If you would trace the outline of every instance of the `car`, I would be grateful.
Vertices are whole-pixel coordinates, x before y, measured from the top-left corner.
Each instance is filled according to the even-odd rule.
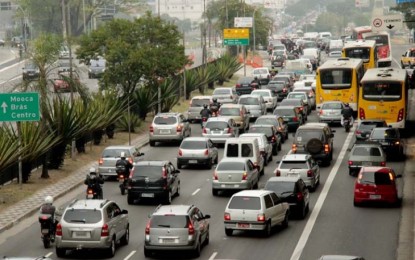
[[[155,146],[157,142],[176,142],[180,143],[183,139],[191,135],[191,129],[190,125],[188,121],[183,114],[179,113],[158,113],[154,118],[152,123],[149,128],[149,142],[150,146]]]
[[[277,101],[279,101],[283,100],[287,96],[290,91],[290,87],[289,86],[286,82],[282,81],[277,81],[271,80],[265,87],[265,89],[268,89],[274,92],[274,95],[277,96]]]
[[[305,93],[308,97],[308,101],[310,105],[310,112],[312,109],[316,109],[316,97],[315,93],[310,84],[310,86],[308,86],[294,87],[293,93],[294,92],[301,92]],[[304,82],[303,82],[304,84],[308,82]]]
[[[334,134],[335,130],[333,130],[329,127],[327,123],[307,123],[307,124],[300,126],[295,133],[294,140],[291,151],[293,153],[302,153],[309,154],[320,164],[329,165],[333,158],[333,147]]]
[[[360,170],[364,166],[386,166],[386,155],[383,150],[379,143],[375,142],[367,142],[357,141],[350,150],[348,161],[349,175],[356,176]]]
[[[183,250],[192,251],[195,257],[200,257],[202,247],[209,244],[210,232],[209,214],[203,214],[199,207],[192,205],[170,205],[168,206],[158,206],[150,216],[145,228],[144,249],[144,257],[151,257],[155,253],[159,251],[172,251]]]
[[[68,59],[70,55],[69,49],[66,45],[62,45],[59,51],[59,59]]]
[[[251,95],[258,96],[262,96],[263,100],[264,98],[266,110],[268,110],[273,111],[274,109],[277,105],[278,95],[274,93],[275,92],[270,90],[270,89],[260,89],[256,90],[251,91]]]
[[[74,72],[72,74],[68,71],[66,72],[61,72],[57,75],[60,77],[54,79],[53,82],[53,86],[54,90],[56,93],[61,92],[77,92],[78,90],[78,86],[81,84],[80,79],[78,73]]]
[[[289,76],[289,78],[292,84],[291,85],[292,87],[293,85],[299,76],[300,76],[302,75],[297,75],[295,72],[291,71],[281,71],[275,76],[278,78],[277,76],[284,77]]]
[[[368,167],[364,166],[366,167],[362,167],[357,178],[355,182],[354,189],[354,197],[353,202],[354,206],[359,206],[366,202],[384,202],[389,203],[396,206],[400,206],[401,199],[399,196],[397,179],[403,176],[400,174],[396,174],[392,168],[388,167],[374,167],[370,166]]]
[[[311,191],[315,191],[320,182],[320,167],[310,154],[300,154],[290,153],[282,157],[281,161],[277,161],[278,166],[274,171],[274,175],[277,177],[284,177],[295,176],[300,177]]]
[[[180,179],[179,175],[180,171],[176,169],[170,161],[167,160],[155,161],[142,161],[135,163],[128,180],[128,189],[127,202],[131,205],[137,200],[143,200],[147,199],[152,200],[158,200],[165,204],[171,204],[172,198],[180,195]]]
[[[260,116],[266,114],[266,107],[265,102],[262,96],[252,95],[241,95],[238,101],[238,104],[244,105],[247,110],[249,113],[249,117],[254,120]]]
[[[231,103],[236,104],[238,101],[239,97],[237,93],[235,88],[221,87],[219,88],[215,88],[212,95],[212,99],[216,98],[218,102],[222,104]]]
[[[357,127],[355,131],[355,136],[357,140],[364,140],[368,139],[371,132],[373,128],[380,127],[386,127],[388,126],[385,120],[381,119],[368,119],[364,120],[359,120],[358,126]]]
[[[95,59],[91,59],[88,71],[88,78],[90,79],[94,78],[98,78],[102,77],[105,71],[106,67],[106,60],[102,58],[99,58]]]
[[[295,77],[297,77],[297,75],[296,76],[295,72],[283,71],[281,72],[280,72],[275,76],[272,79],[272,81],[282,81],[286,83],[286,87],[289,88],[289,92],[292,90],[294,83],[297,79],[297,78],[294,78],[290,75],[295,74]],[[298,76],[299,77],[299,74]]]
[[[267,85],[270,80],[271,74],[270,76],[270,72],[268,68],[269,67],[261,67],[259,68],[254,68],[252,72],[252,76],[255,77],[257,77],[260,83],[260,85]]]
[[[250,230],[263,232],[264,236],[270,237],[273,226],[281,225],[284,228],[288,227],[288,224],[290,212],[288,203],[279,198],[275,192],[267,190],[248,190],[244,191],[240,191],[232,196],[227,204],[224,214],[225,235],[232,236],[235,230],[246,231],[250,231]]]
[[[224,117],[221,116],[217,117],[209,118],[203,128],[202,132],[202,136],[210,139],[211,142],[215,144],[224,144],[228,138],[237,137],[239,136],[239,128],[234,119],[229,117]]]
[[[304,181],[298,176],[289,176],[287,177],[273,177],[269,178],[265,184],[264,189],[266,190],[270,190],[276,193],[278,197],[289,204],[290,208],[291,215],[297,215],[300,219],[304,219],[309,210],[310,193]]]
[[[378,142],[380,143],[388,158],[392,158],[396,160],[405,160],[404,149],[404,145],[403,141],[400,137],[400,133],[398,128],[386,127],[377,127],[373,128],[368,140]]]
[[[294,60],[287,60],[285,64],[284,71],[289,71],[295,73],[297,76],[298,77],[294,80],[298,80],[300,74],[308,74],[312,72],[311,63],[309,60],[307,61],[304,59],[296,59]]]
[[[180,146],[178,151],[177,164],[177,168],[180,169],[185,165],[198,165],[202,164],[207,166],[210,170],[213,164],[218,164],[218,149],[214,145],[210,139],[205,137],[188,137],[183,140]]]
[[[299,92],[293,91],[294,92],[290,92],[287,96],[287,99],[302,99],[304,104],[305,105],[303,110],[306,111],[306,115],[309,115],[311,112],[312,107],[310,101],[309,103],[309,98],[307,94],[303,92]]]
[[[72,71],[75,72],[75,64],[72,64],[71,66],[70,60],[66,59],[59,59],[57,63],[58,63],[58,74],[62,72],[70,72],[72,66]]]
[[[11,45],[12,49],[13,47],[17,47],[21,46],[21,45],[23,42],[23,36],[15,36],[11,38]]]
[[[407,68],[405,67],[410,67],[411,65],[415,65],[415,48],[410,48],[402,55],[401,60],[401,65],[402,69]]]
[[[213,174],[212,183],[212,195],[217,196],[220,191],[232,190],[234,191],[245,190],[258,189],[258,186],[260,175],[257,167],[255,167],[251,160],[246,158],[223,158],[218,164]]]
[[[38,79],[40,75],[40,71],[39,68],[34,62],[30,61],[26,63],[22,69],[23,70],[22,75],[23,80],[25,81],[27,80]]]
[[[219,116],[219,117],[223,117],[232,118],[235,122],[236,124],[239,128],[239,133],[241,133],[248,130],[249,128],[249,123],[250,119],[248,110],[246,109],[244,105],[238,104],[222,104],[218,112]]]
[[[360,256],[342,255],[323,255],[317,260],[365,260],[364,258]]]
[[[307,55],[302,55],[301,57],[300,55],[300,60],[303,60],[306,64],[310,71],[311,72],[315,71],[316,70],[318,66],[317,63],[317,58],[313,57],[315,56]]]
[[[275,67],[283,67],[285,61],[287,57],[286,51],[282,50],[276,50],[274,51],[273,51],[270,58],[271,60],[271,65]]]
[[[187,118],[189,121],[190,122],[200,121],[201,120],[201,116],[200,113],[203,108],[204,104],[205,105],[211,106],[210,105],[212,102],[212,96],[196,96],[191,99],[187,113]]]
[[[342,109],[344,109],[345,108],[344,103],[340,101],[326,101],[321,104],[320,112],[319,110],[318,112],[319,122],[335,123],[340,124],[342,119],[342,113],[341,115]]]
[[[254,125],[272,125],[277,128],[278,133],[280,136],[281,142],[284,143],[288,138],[288,127],[286,123],[284,121],[283,117],[279,115],[264,115],[260,117],[254,122]]]
[[[279,150],[280,152],[282,147],[281,135],[279,135],[276,127],[272,125],[252,125],[249,130],[249,133],[262,133],[266,135],[267,139],[267,140],[272,146],[272,151],[273,155],[277,155]]]
[[[117,176],[115,164],[121,157],[121,153],[124,152],[127,160],[131,163],[139,162],[140,157],[144,155],[144,153],[140,153],[138,149],[134,146],[109,146],[104,149],[98,162],[98,173],[104,177],[115,177]]]
[[[295,131],[299,126],[303,124],[303,118],[302,114],[299,109],[293,106],[287,106],[279,105],[281,106],[277,106],[273,113],[275,115],[277,115],[282,116],[288,128],[288,131]]]
[[[301,76],[300,74],[299,81],[312,81],[316,80],[316,75],[314,74],[302,74]]]
[[[254,85],[252,85],[250,84],[254,81],[254,77],[252,76],[248,77],[240,77],[237,82],[235,86],[236,93],[239,95],[247,94],[251,94],[251,93],[255,87]],[[256,87],[259,87],[258,84]]]
[[[261,133],[245,133],[239,136],[242,137],[256,137],[258,141],[260,152],[264,159],[264,164],[265,166],[269,164],[267,163],[273,160],[273,148],[271,143],[269,143],[267,138],[265,134]]]
[[[328,58],[332,59],[336,59],[341,58],[342,52],[341,50],[333,50],[332,52],[331,50],[328,54]]]
[[[285,99],[280,102],[280,106],[293,106],[301,113],[303,121],[301,122],[304,123],[307,121],[308,117],[307,111],[308,107],[303,101],[302,99]]]
[[[56,227],[56,233],[55,244],[57,257],[64,258],[68,250],[87,249],[99,249],[104,250],[109,257],[114,257],[117,246],[117,244],[128,245],[130,232],[129,219],[127,210],[122,210],[118,204],[110,200],[78,200],[76,199],[69,204],[64,211],[60,220]]]

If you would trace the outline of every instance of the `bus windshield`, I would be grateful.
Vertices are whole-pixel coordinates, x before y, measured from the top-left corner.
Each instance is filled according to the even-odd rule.
[[[381,100],[386,102],[389,101],[397,101],[401,99],[402,97],[402,83],[396,82],[373,82],[369,83],[364,83],[362,92],[364,100],[375,101],[379,101]]]
[[[344,89],[351,88],[352,78],[352,70],[350,69],[331,69],[329,70],[321,70],[320,72],[320,76],[321,84],[323,89]]]
[[[349,48],[345,50],[345,53],[346,57],[351,58],[357,58],[361,59],[365,62],[368,62],[370,58],[370,48],[366,47],[361,47],[359,48]]]

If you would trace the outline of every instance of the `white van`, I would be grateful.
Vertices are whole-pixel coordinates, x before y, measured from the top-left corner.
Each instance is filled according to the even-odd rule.
[[[256,137],[241,137],[237,138],[231,138],[227,139],[225,145],[223,158],[230,158],[234,157],[243,158],[247,158],[251,160],[254,165],[259,167],[260,176],[264,174],[264,159],[261,155],[258,141]]]

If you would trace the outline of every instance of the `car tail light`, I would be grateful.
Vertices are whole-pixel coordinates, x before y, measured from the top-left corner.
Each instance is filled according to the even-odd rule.
[[[167,178],[167,172],[165,167],[162,167],[162,178],[165,179]]]
[[[103,158],[100,158],[99,161],[99,165],[102,165],[104,161]]]
[[[362,132],[360,130],[356,130],[355,133],[356,135],[360,135]]]
[[[88,188],[87,190],[87,194],[93,194],[93,189],[92,188]],[[124,177],[121,175],[119,175],[123,177],[122,178]]]
[[[319,113],[321,115],[323,115],[324,114],[324,110],[321,109]]]
[[[273,143],[276,142],[276,138],[274,134],[271,139],[272,144]]]
[[[244,172],[242,175],[242,180],[246,180],[247,178],[247,172]]]
[[[178,154],[179,156],[183,156],[183,153],[181,149],[179,147]]]
[[[151,220],[149,220],[146,225],[145,232],[146,235],[149,235],[150,234],[150,230]]]
[[[353,161],[350,161],[349,159],[348,164],[349,166],[353,165]]]
[[[282,90],[285,94],[287,92],[287,88],[284,87]]]
[[[297,197],[297,201],[303,201],[304,197],[302,192],[297,192],[297,196],[295,197]]]
[[[204,153],[204,155],[208,156],[209,154],[209,152],[207,148]]]
[[[264,222],[265,220],[265,214],[258,214],[257,217],[257,221],[260,222]]]
[[[216,171],[214,171],[213,178],[214,180],[218,180],[218,176]]]
[[[404,108],[400,109],[398,115],[398,119],[397,117],[398,122],[402,121],[404,118],[404,109],[402,109]]]
[[[293,117],[293,121],[296,122],[298,121],[298,117]]]
[[[176,128],[176,132],[181,132],[183,127],[180,125],[179,124]]]
[[[303,107],[299,107],[300,111],[303,111]]]
[[[207,131],[205,127],[204,126],[202,133],[207,134]]]
[[[190,235],[194,235],[195,231],[193,224],[192,225],[191,221],[189,221],[188,226],[188,234]]]
[[[56,227],[56,231],[55,235],[58,236],[62,236],[63,235],[62,228],[62,227],[60,223],[58,223]]]
[[[227,131],[226,132],[230,134],[231,132],[232,134],[232,129],[231,128],[227,128]]]
[[[237,83],[239,84],[236,84],[236,87],[241,87],[241,84]]]
[[[313,171],[312,170],[308,170],[307,173],[307,177],[313,177],[314,175]]]
[[[149,132],[152,133],[154,132],[154,127],[151,125],[149,128]]]
[[[109,236],[109,229],[108,224],[104,224],[102,227],[101,232],[101,237],[105,237]]]
[[[129,178],[132,179],[134,170],[134,169],[133,167],[130,171],[130,173]]]
[[[240,116],[243,117],[244,115],[243,111],[241,109],[240,114]]]
[[[292,152],[294,152],[294,154],[297,150],[297,145],[296,144],[292,144]]]
[[[383,161],[379,164],[382,166],[386,166],[386,162]]]
[[[225,212],[224,215],[224,220],[227,221],[231,220],[231,216],[230,213]]]
[[[325,144],[324,147],[324,151],[325,153],[329,153],[330,152],[330,148],[328,144]]]
[[[365,112],[363,108],[359,108],[359,116],[361,120],[364,119],[365,119]]]
[[[400,143],[401,142],[398,141],[394,142],[394,145],[399,145]]]
[[[281,174],[280,170],[276,170],[275,175],[277,176],[281,176]]]
[[[392,173],[390,171],[389,173],[389,177],[391,181],[394,181],[394,177]]]

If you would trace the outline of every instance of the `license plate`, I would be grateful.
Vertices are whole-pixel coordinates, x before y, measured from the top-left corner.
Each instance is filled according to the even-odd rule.
[[[154,197],[154,194],[152,193],[143,193],[142,192],[141,197],[152,198]]]
[[[381,199],[381,195],[370,195],[370,199]]]
[[[110,173],[113,171],[110,169],[107,171]]]
[[[212,131],[212,134],[221,134],[221,131]]]
[[[163,238],[162,241],[164,243],[175,243],[175,239],[173,238]]]
[[[49,229],[41,229],[41,233],[45,235],[49,234]]]
[[[87,199],[93,199],[93,194],[88,194],[87,197]]]
[[[170,130],[166,129],[168,130],[162,130],[164,129],[160,130],[160,133],[163,134],[170,134]]]
[[[381,145],[386,146],[389,144],[386,142],[381,142]]]
[[[197,164],[199,162],[196,160],[189,160],[189,163],[193,164]]]
[[[362,165],[365,166],[371,166],[372,164],[372,162],[362,162]]]
[[[249,224],[245,223],[238,223],[238,227],[241,228],[248,228],[251,226]]]
[[[288,172],[288,174],[286,175],[291,176],[297,176],[301,173],[297,172]]]
[[[223,188],[227,187],[227,185],[225,184],[221,184],[222,189]]]
[[[84,231],[76,231],[73,233],[73,237],[76,238],[87,238],[89,237],[89,233]]]

